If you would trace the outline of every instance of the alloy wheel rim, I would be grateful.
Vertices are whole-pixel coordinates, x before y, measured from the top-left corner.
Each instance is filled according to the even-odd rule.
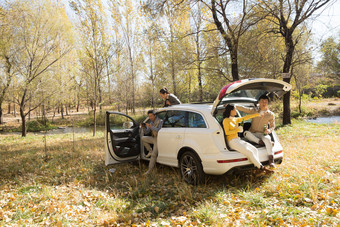
[[[181,167],[182,175],[185,181],[186,181],[189,183],[195,183],[197,178],[197,166],[192,156],[186,155],[183,159],[182,164],[181,162]]]

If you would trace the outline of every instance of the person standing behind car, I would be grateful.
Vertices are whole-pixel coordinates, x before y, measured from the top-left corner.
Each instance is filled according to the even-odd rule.
[[[180,100],[173,94],[170,93],[166,87],[162,87],[164,88],[160,89],[160,95],[164,100],[164,107],[167,107],[173,105],[181,104]]]
[[[238,117],[240,118],[235,117],[236,113],[236,109],[234,105],[228,104],[224,112],[223,117],[224,115],[223,125],[224,131],[227,138],[227,141],[230,148],[235,150],[241,153],[247,157],[249,161],[253,163],[256,167],[265,173],[272,172],[262,165],[259,160],[258,153],[258,149],[251,144],[243,140],[242,141],[238,135],[238,132],[243,132],[243,126],[238,126],[240,122],[259,116],[259,113],[257,113],[243,117]]]
[[[151,157],[149,164],[148,171],[144,174],[149,174],[154,167],[155,166],[158,154],[158,150],[157,141],[158,132],[161,128],[163,123],[163,120],[159,119],[155,113],[154,110],[149,110],[147,113],[150,120],[150,125],[149,123],[141,124],[141,126],[145,134],[151,133],[152,136],[143,136],[142,139],[143,144],[148,151],[148,153],[146,156],[147,158]],[[153,148],[152,150],[150,144],[153,144]]]
[[[262,114],[264,116],[253,118],[249,131],[244,131],[244,137],[250,141],[266,147],[268,155],[269,165],[273,168],[275,168],[274,160],[273,145],[269,134],[273,132],[275,128],[275,116],[273,112],[269,110],[268,106],[269,102],[268,96],[264,94],[264,95],[260,96],[258,100],[258,104],[259,104],[258,108],[252,107],[253,108],[248,108],[241,106],[237,106],[237,109],[244,112],[249,114],[258,113]]]

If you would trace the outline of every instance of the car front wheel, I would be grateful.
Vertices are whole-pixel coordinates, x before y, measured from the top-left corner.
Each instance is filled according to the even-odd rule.
[[[187,151],[181,156],[180,161],[180,168],[182,179],[189,184],[196,185],[204,182],[205,174],[204,174],[202,165],[200,160],[197,156],[197,155],[192,152],[188,151]]]

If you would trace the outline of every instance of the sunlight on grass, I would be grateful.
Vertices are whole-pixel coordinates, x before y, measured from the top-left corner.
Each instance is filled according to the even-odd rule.
[[[91,133],[75,134],[74,140],[72,134],[56,135],[47,135],[45,144],[45,135],[29,133],[25,139],[17,135],[0,135],[0,226],[30,226],[34,225],[73,226],[78,225],[131,226],[135,225],[144,226],[219,226],[223,225],[246,226],[304,226],[336,226],[340,225],[340,169],[339,124],[314,124],[294,120],[292,125],[277,129],[277,133],[284,148],[284,162],[276,168],[275,174],[264,177],[256,177],[253,171],[242,172],[220,176],[209,176],[206,184],[195,187],[182,182],[177,169],[159,165],[151,176],[142,175],[147,169],[147,162],[128,163],[117,165],[115,173],[110,173],[104,163],[103,132],[98,132],[94,138]]]

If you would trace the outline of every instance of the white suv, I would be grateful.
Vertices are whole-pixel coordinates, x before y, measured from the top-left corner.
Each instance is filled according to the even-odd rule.
[[[197,184],[203,182],[206,174],[221,175],[235,168],[253,168],[254,166],[244,155],[236,151],[230,149],[227,144],[222,124],[223,118],[224,105],[227,103],[237,104],[250,107],[256,106],[258,97],[265,93],[272,95],[281,96],[291,89],[291,85],[282,81],[270,79],[246,79],[231,83],[222,88],[213,104],[185,104],[175,105],[157,110],[157,116],[163,120],[163,125],[161,129],[158,133],[158,154],[157,163],[180,168],[181,175],[186,182],[190,184]],[[146,149],[144,149],[140,139],[143,135],[138,123],[130,117],[122,113],[106,111],[105,142],[105,164],[108,165],[124,162],[129,162],[140,158],[144,160],[150,160],[146,156]],[[274,131],[271,135],[274,144],[273,148],[275,162],[280,163],[283,157],[283,149]],[[254,144],[259,149],[259,160],[265,165],[268,161],[268,156],[265,147]],[[250,129],[251,119],[243,125],[245,130]],[[239,117],[245,114],[238,111]],[[240,138],[245,139],[241,133]],[[148,118],[143,121],[147,122]]]

